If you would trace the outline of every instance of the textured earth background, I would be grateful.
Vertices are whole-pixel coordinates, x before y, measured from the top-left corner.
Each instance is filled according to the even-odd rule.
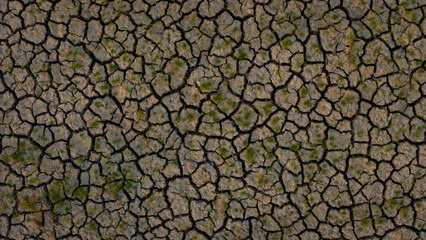
[[[209,0],[171,1],[142,0],[126,1],[94,1],[0,0],[0,239],[355,239],[426,239],[426,183],[425,108],[426,2],[422,0],[351,0],[311,1]]]

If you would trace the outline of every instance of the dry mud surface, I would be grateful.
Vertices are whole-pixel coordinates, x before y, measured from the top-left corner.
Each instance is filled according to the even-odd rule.
[[[421,0],[339,0],[322,1],[246,0],[202,0],[178,1],[134,0],[129,1],[85,0],[26,0],[16,1],[0,0],[0,239],[376,239],[426,239],[425,227],[426,213],[425,191],[426,185],[425,106],[426,2]]]

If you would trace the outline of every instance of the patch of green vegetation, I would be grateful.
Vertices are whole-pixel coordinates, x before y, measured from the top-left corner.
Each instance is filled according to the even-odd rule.
[[[109,84],[105,84],[100,87],[100,88],[102,91],[106,91],[110,89],[110,88]]]
[[[174,121],[176,123],[180,122],[180,116],[176,115],[178,116],[175,116]]]
[[[113,72],[117,70],[118,68],[119,67],[115,64],[109,64],[108,66],[110,71]]]
[[[178,68],[179,68],[183,67],[184,63],[183,61],[179,60],[178,60],[174,62],[174,65]]]
[[[406,208],[401,208],[400,211],[403,215],[403,217],[407,217],[408,215],[408,209]]]
[[[304,87],[302,89],[301,87],[300,93],[301,97],[303,97],[307,96],[308,92],[308,89]]]
[[[348,104],[348,103],[352,103],[355,99],[355,97],[353,96],[347,96],[341,101],[341,105],[344,106]]]
[[[24,159],[25,153],[25,152],[21,150],[20,150],[16,151],[16,152],[12,154],[12,159],[18,162],[23,163],[25,162],[25,157]]]
[[[210,87],[214,86],[213,85],[213,82],[209,81],[205,82],[204,82],[200,84],[200,86],[201,90],[206,91],[210,89]]]
[[[249,146],[246,150],[246,158],[248,162],[254,162],[254,149],[250,147]]]
[[[263,107],[264,114],[266,117],[270,115],[271,111],[271,109],[273,106],[273,104],[269,103],[267,104]]]
[[[50,189],[49,190],[49,197],[52,202],[58,202],[64,199],[63,193],[63,189],[62,182],[60,181],[54,180],[56,181],[53,181]]]
[[[274,125],[278,124],[278,123],[280,119],[280,117],[274,117],[272,120],[272,124]]]
[[[292,42],[289,38],[285,38],[282,42],[281,40],[281,47],[288,50],[290,46],[292,43]]]
[[[218,151],[220,156],[224,158],[225,156],[226,158],[227,153],[227,149],[225,148],[219,148]]]
[[[89,128],[96,128],[99,124],[99,122],[95,121],[96,122],[92,122],[89,126]]]
[[[101,104],[102,103],[98,101],[94,103],[94,104],[96,108],[100,108]]]
[[[313,150],[310,154],[309,156],[310,160],[314,160],[319,158],[319,151],[317,150]]]
[[[95,146],[94,147],[96,151],[99,151],[101,148],[99,143],[95,143]]]
[[[122,190],[125,186],[125,182],[121,180],[122,181],[119,181],[111,182],[105,185],[105,190],[115,198],[117,198],[120,190]]]
[[[370,219],[366,218],[368,219],[365,219],[361,220],[361,226],[365,227],[369,225],[370,223]]]
[[[214,122],[218,122],[220,119],[217,117],[216,112],[217,111],[210,111],[208,114],[209,117],[212,118]]]
[[[295,152],[298,152],[301,148],[301,143],[297,143],[293,145],[290,147],[290,151],[291,150]]]
[[[285,22],[285,18],[283,17],[278,18],[276,19],[276,23],[280,25],[284,23]]]
[[[276,37],[272,34],[267,34],[267,36],[266,37],[268,42],[270,43],[274,42],[275,38]]]
[[[237,105],[237,103],[231,100],[227,100],[226,104],[232,108],[235,108]]]
[[[232,40],[229,39],[225,41],[224,44],[226,47],[231,45],[232,44]]]
[[[241,126],[242,124],[242,127],[246,128],[250,127],[250,122],[246,121],[242,122]]]
[[[195,118],[195,114],[193,113],[187,112],[189,113],[186,113],[185,117],[185,121],[187,121],[192,122]]]
[[[217,93],[213,95],[212,99],[215,103],[219,103],[223,101],[224,99],[223,94],[219,93]]]
[[[305,100],[303,103],[303,105],[309,108],[313,107],[312,106],[312,104],[309,100]]]
[[[71,67],[73,70],[80,69],[82,67],[81,64],[82,63],[73,63]]]
[[[247,109],[249,108],[244,108],[244,119],[246,120],[250,119],[251,115],[251,112]]]
[[[96,231],[98,229],[98,225],[93,221],[91,221],[88,225],[89,230],[94,231]]]
[[[272,153],[274,152],[267,152],[266,154],[266,158],[268,159],[272,159],[276,156]]]
[[[144,117],[144,111],[140,109],[139,108],[136,112],[137,118],[138,120],[142,120]]]
[[[239,60],[243,60],[247,59],[247,53],[243,50],[245,49],[240,48],[239,50],[238,48],[237,59]]]
[[[81,201],[85,201],[84,200],[87,196],[88,195],[88,191],[87,191],[86,187],[80,187],[76,189],[75,188],[73,195],[73,196],[77,198]]]
[[[348,38],[349,42],[349,44],[351,44],[355,42],[356,38],[356,36],[352,33],[351,33]]]

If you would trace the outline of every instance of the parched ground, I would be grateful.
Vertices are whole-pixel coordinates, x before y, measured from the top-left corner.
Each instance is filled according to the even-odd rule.
[[[426,239],[426,147],[425,143],[426,93],[425,59],[426,53],[426,2],[422,0],[349,0],[311,1],[257,0],[133,0],[129,1],[85,0],[0,0],[0,239],[390,239]]]

